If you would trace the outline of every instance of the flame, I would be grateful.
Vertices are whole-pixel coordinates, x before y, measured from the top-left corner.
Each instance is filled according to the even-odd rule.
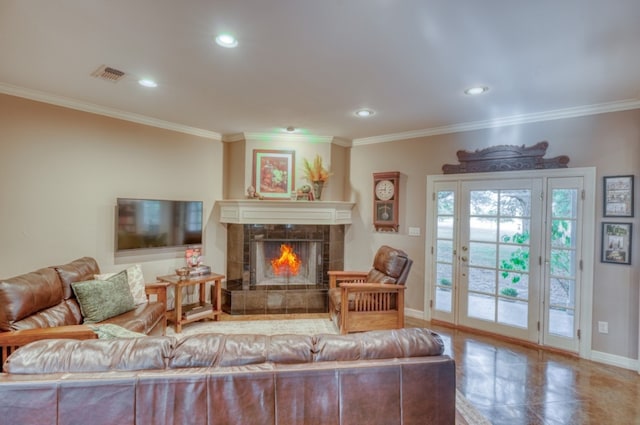
[[[282,244],[280,248],[281,254],[279,258],[273,259],[271,260],[271,264],[275,275],[297,275],[301,264],[301,261],[297,255],[293,251],[293,247],[289,245]]]

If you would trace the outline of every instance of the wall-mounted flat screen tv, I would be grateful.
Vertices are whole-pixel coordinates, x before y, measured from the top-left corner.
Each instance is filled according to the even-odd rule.
[[[116,216],[116,251],[122,251],[142,249],[180,247],[202,244],[203,226],[203,201],[185,201],[118,198]]]

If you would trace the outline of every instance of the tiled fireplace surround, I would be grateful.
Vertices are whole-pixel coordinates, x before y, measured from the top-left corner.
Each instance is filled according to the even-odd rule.
[[[327,295],[328,289],[328,270],[342,270],[344,266],[344,242],[345,226],[340,224],[242,224],[228,223],[227,228],[227,275],[226,288],[222,289],[222,310],[231,314],[266,314],[326,312],[328,307]],[[317,273],[321,280],[314,285],[251,285],[251,241],[256,239],[261,240],[320,240],[322,248],[321,256],[322,260]]]

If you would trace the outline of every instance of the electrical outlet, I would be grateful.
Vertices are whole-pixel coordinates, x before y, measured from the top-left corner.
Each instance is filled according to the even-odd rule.
[[[408,230],[408,235],[411,236],[420,236],[421,232],[421,229],[418,227],[409,227]]]
[[[600,321],[598,323],[598,331],[599,333],[608,334],[608,322]]]

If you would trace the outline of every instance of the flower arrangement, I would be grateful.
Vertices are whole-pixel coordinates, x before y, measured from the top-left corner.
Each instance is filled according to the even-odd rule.
[[[316,155],[312,163],[306,159],[303,159],[303,170],[305,179],[311,182],[326,182],[331,174],[323,165],[323,161],[321,155]]]

